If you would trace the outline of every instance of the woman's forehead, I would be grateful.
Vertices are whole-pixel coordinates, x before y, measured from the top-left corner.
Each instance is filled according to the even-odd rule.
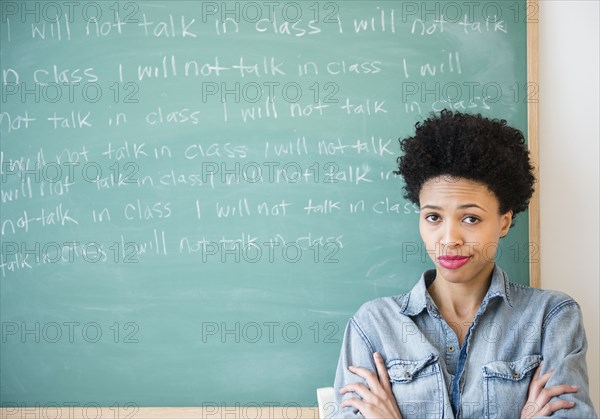
[[[483,206],[498,206],[498,201],[495,195],[485,184],[471,180],[463,178],[444,176],[439,176],[428,180],[423,185],[420,191],[420,203],[422,207],[426,205],[433,206],[446,206],[452,204],[457,206],[461,206],[471,202]]]

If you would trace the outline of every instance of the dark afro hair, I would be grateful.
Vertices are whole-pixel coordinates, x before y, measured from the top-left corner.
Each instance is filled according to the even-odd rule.
[[[447,176],[464,178],[485,184],[498,198],[501,215],[512,209],[513,216],[526,209],[533,192],[535,179],[522,132],[507,125],[505,120],[489,119],[479,114],[473,115],[444,110],[438,116],[433,115],[422,123],[416,123],[416,132],[414,136],[400,140],[400,147],[404,154],[397,159],[399,169],[393,173],[403,176],[405,183],[405,198],[418,205],[421,187],[429,179],[440,176]]]

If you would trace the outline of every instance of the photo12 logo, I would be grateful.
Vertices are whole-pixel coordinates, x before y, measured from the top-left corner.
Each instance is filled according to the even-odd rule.
[[[100,163],[92,161],[81,163],[77,161],[64,161],[60,163],[52,161],[47,162],[12,160],[2,161],[0,173],[0,179],[2,184],[16,179],[22,183],[33,182],[38,184],[42,182],[53,183],[64,182],[67,188],[72,185],[77,181],[82,180],[89,183],[95,183],[104,178],[106,173]],[[139,165],[134,162],[123,162],[115,161],[108,166],[109,175],[125,184],[136,184],[139,170]]]
[[[133,419],[138,417],[139,407],[135,402],[91,402],[71,401],[61,402],[61,403],[49,401],[31,403],[19,402],[14,402],[3,400],[0,404],[2,411],[2,419],[97,419],[106,418]]]
[[[264,32],[271,26],[274,31],[284,28],[288,27],[290,23],[300,23],[306,20],[309,30],[317,30],[316,26],[310,26],[319,23],[332,23],[337,24],[340,7],[339,2],[327,1],[300,2],[292,1],[233,1],[225,2],[203,1],[201,11],[202,15],[201,19],[204,24],[214,20],[223,24],[232,23],[239,29],[237,25],[243,22],[253,24],[258,32]],[[296,33],[302,33],[300,28],[296,27],[292,29]]]
[[[271,263],[279,262],[292,263],[297,263],[301,261],[308,261],[314,263],[340,263],[336,256],[342,248],[338,242],[312,243],[305,248],[296,242],[281,243],[274,240],[262,242],[253,241],[249,242],[231,241],[233,242],[220,241],[198,240],[193,245],[188,244],[188,253],[200,253],[203,264],[212,261],[223,263],[257,263],[261,261]]]
[[[202,322],[201,333],[202,343],[219,343],[223,344],[256,343],[292,343],[304,342],[340,344],[340,326],[334,322],[327,322],[323,323],[315,322],[307,326],[296,322],[266,321],[262,322],[251,321],[247,322]]]
[[[238,82],[232,83],[202,82],[202,102],[206,103],[213,99],[217,99],[222,103],[272,103],[276,101],[282,100],[287,103],[295,104],[299,102],[304,98],[308,98],[312,104],[330,104],[340,102],[336,95],[339,91],[339,85],[334,82],[312,82],[309,86],[304,86],[297,82],[287,82],[285,83],[264,81],[260,83],[256,82],[248,82],[242,83]]]
[[[136,322],[127,322],[123,323],[117,322],[107,325],[103,325],[95,321],[84,323],[78,321],[58,322],[24,322],[2,321],[1,326],[1,336],[3,344],[38,344],[42,342],[51,344],[60,343],[85,343],[92,344],[101,342],[108,343],[139,343],[138,333],[140,328]]]
[[[431,103],[431,111],[438,112],[447,108],[458,111],[465,111],[477,109],[490,110],[492,105],[500,102],[515,103],[538,103],[538,85],[533,82],[522,83],[516,82],[508,86],[492,81],[485,83],[477,81],[464,81],[462,82],[433,83],[421,82],[402,82],[401,89],[402,101],[405,105],[406,111],[416,111],[423,113],[421,107],[427,103]]]
[[[10,76],[18,81],[19,77],[14,69],[5,69],[2,76],[4,81],[0,84],[0,98],[2,104],[6,104],[18,102],[25,104],[42,103],[54,104],[59,103],[78,103],[82,102],[90,104],[97,103],[103,99],[111,103],[134,104],[138,103],[139,84],[132,82],[111,82],[107,87],[96,81],[83,82],[68,82],[66,77],[56,75],[51,81],[42,82],[49,73],[45,70],[35,70],[33,82],[6,81]],[[45,77],[39,76],[42,71]]]
[[[139,3],[130,1],[97,2],[93,1],[2,1],[0,10],[2,23],[14,22],[27,23],[53,23],[62,22],[71,24],[81,19],[88,23],[95,23],[101,26],[99,22],[113,26],[118,26],[118,31],[123,23],[138,23]]]

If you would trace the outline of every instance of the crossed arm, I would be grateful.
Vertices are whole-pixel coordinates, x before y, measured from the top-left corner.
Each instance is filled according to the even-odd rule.
[[[597,418],[588,393],[587,369],[585,360],[587,348],[587,343],[580,308],[573,300],[565,300],[556,306],[546,318],[543,325],[541,354],[544,361],[538,366],[529,384],[526,402],[520,414],[521,419],[548,416],[560,411],[557,415],[565,417],[590,418]],[[345,394],[351,391],[361,397],[350,397],[340,403],[340,407],[351,406],[359,411],[365,418],[402,418],[398,405],[393,393],[385,362],[380,355],[376,352],[373,356],[375,371],[359,366],[348,368],[352,374],[363,379],[350,384],[343,383],[340,393]],[[360,351],[368,357],[369,348],[365,347]],[[363,356],[362,360],[370,363],[367,358]],[[357,345],[357,339],[352,344]]]
[[[367,385],[358,382],[347,385],[340,389],[340,394],[351,392],[358,394],[362,399],[353,397],[344,400],[339,407],[351,406],[359,410],[364,417],[371,419],[383,418],[388,419],[393,418],[398,419],[402,418],[395,398],[393,394],[390,381],[384,361],[379,353],[374,352],[374,361],[376,368],[376,373],[366,368],[354,366],[349,367],[350,371],[364,379]],[[576,403],[566,400],[550,401],[553,397],[568,393],[578,392],[578,387],[565,384],[557,385],[545,388],[546,384],[554,372],[552,370],[540,376],[542,363],[540,363],[529,386],[527,401],[520,415],[521,419],[527,419],[537,416],[548,416],[558,410],[572,408]]]

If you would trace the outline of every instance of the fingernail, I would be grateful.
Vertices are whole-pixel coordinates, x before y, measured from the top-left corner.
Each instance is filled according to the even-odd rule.
[[[353,370],[356,368],[353,366],[348,366],[348,369]]]
[[[578,386],[572,385],[571,384],[571,388],[578,390],[580,388]]]
[[[377,352],[375,352],[374,355],[374,357],[381,358],[381,355]]]

